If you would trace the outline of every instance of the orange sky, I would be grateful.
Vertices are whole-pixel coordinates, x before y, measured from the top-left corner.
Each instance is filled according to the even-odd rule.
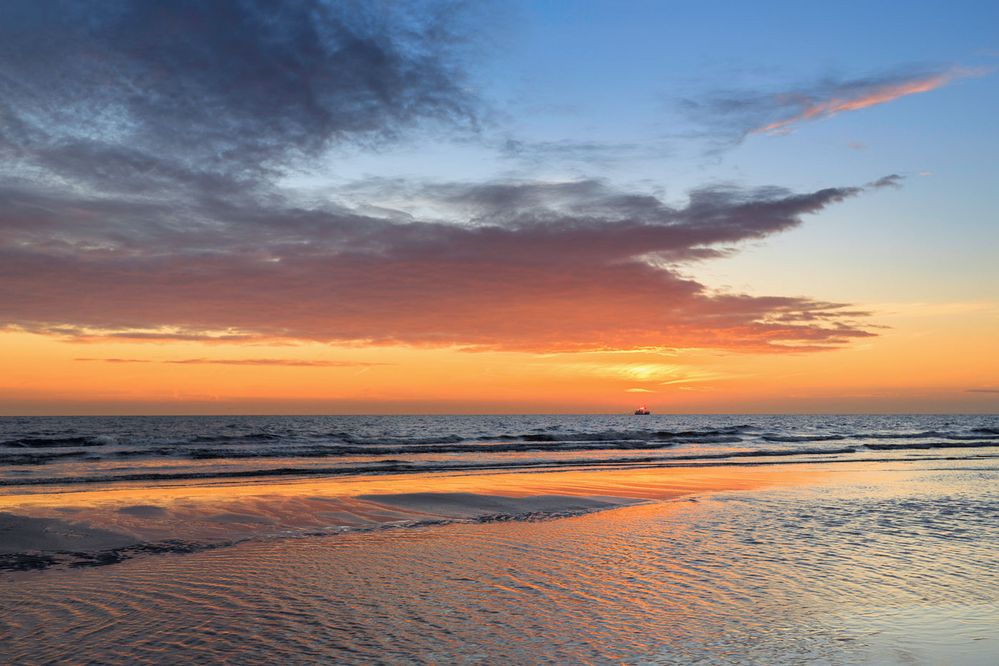
[[[999,336],[999,307],[972,304],[893,306],[875,319],[889,328],[837,351],[767,354],[696,349],[548,354],[468,351],[397,346],[343,347],[310,343],[277,346],[237,344],[106,342],[71,342],[37,334],[7,333],[0,336],[0,409],[5,414],[83,413],[238,413],[621,412],[645,402],[656,412],[863,412],[919,411],[994,412],[999,404],[999,356],[994,349]]]

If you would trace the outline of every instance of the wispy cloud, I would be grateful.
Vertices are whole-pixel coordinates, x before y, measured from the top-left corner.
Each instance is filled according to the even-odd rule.
[[[194,358],[188,359],[163,361],[164,363],[190,365],[225,365],[248,366],[277,366],[300,367],[344,368],[371,367],[391,365],[387,363],[355,361],[331,360],[310,360],[265,358],[233,359]]]
[[[153,361],[146,359],[118,358],[75,358],[74,361],[81,362],[101,362],[113,364],[131,364],[152,363]]]
[[[999,388],[972,388],[967,390],[967,392],[972,393],[980,393],[995,394],[999,394]]]
[[[799,125],[887,103],[905,97],[932,91],[959,79],[987,75],[990,70],[980,68],[952,67],[935,69],[908,69],[868,77],[848,79],[827,78],[812,84],[792,87],[781,90],[734,90],[709,93],[700,97],[686,99],[680,104],[693,121],[704,127],[719,140],[739,142],[749,134],[787,134]]]
[[[792,111],[790,115],[752,129],[752,133],[780,134],[789,131],[794,124],[831,117],[840,113],[858,110],[886,103],[910,95],[928,92],[946,85],[955,79],[984,73],[978,70],[954,69],[945,72],[896,81],[888,80],[879,81],[861,80],[843,82],[830,91],[833,96],[824,99],[792,92],[780,95],[775,100],[776,106]]]
[[[526,166],[549,166],[553,163],[582,165],[596,167],[608,167],[625,161],[632,163],[638,160],[658,159],[670,155],[672,150],[660,141],[626,142],[576,141],[566,139],[555,141],[531,141],[509,138],[499,144],[499,153],[504,158],[517,161]]]
[[[223,365],[246,366],[276,366],[299,367],[335,368],[345,368],[370,367],[390,365],[389,363],[335,360],[311,360],[267,358],[231,359],[197,358],[173,360],[159,360],[124,358],[76,358],[75,361],[94,362],[101,362],[117,364],[135,364],[154,363],[192,365]]]

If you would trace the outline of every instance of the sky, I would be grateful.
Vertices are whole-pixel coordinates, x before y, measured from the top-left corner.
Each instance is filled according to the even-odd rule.
[[[76,2],[11,0],[0,5],[0,414],[196,414],[628,412],[640,404],[665,412],[999,412],[999,125],[999,5],[993,2],[411,2]]]

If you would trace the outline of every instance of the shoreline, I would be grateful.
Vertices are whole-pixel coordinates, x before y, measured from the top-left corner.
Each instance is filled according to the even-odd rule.
[[[294,480],[245,484],[121,487],[70,492],[0,495],[0,574],[22,571],[115,564],[135,557],[169,553],[189,553],[231,546],[248,541],[307,536],[333,536],[338,534],[472,522],[551,520],[648,503],[660,503],[727,492],[820,483],[831,474],[820,465],[803,463],[764,469],[749,467],[595,469],[479,474],[437,474]],[[856,469],[854,474],[869,474],[868,470]]]

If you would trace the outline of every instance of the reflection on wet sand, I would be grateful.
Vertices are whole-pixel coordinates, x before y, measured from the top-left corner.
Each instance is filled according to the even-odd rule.
[[[113,567],[8,574],[0,606],[7,652],[16,663],[58,659],[68,642],[84,660],[138,663],[233,660],[241,662],[364,663],[369,661],[507,663],[989,663],[999,647],[994,630],[999,622],[999,523],[996,519],[996,471],[983,465],[910,467],[830,473],[802,467],[778,479],[778,472],[740,472],[726,481],[735,489],[721,492],[722,476],[699,470],[692,474],[572,475],[559,479],[497,479],[490,491],[495,498],[530,492],[625,495],[653,499],[694,492],[698,501],[652,502],[556,521],[455,524],[314,538],[255,540],[229,548],[186,555],[137,558]],[[386,498],[388,492],[422,493],[427,486],[409,479],[404,487],[381,480],[323,491],[334,497],[383,496],[385,503],[430,502],[428,495]],[[260,512],[273,500],[293,497],[293,486],[315,498],[322,485],[309,484],[257,489]],[[222,500],[231,489],[171,489],[178,506],[194,497]],[[434,488],[456,493],[483,486],[483,479],[433,479]],[[138,498],[122,494],[118,504],[136,503]],[[240,501],[250,502],[250,490],[243,488]]]
[[[557,517],[628,505],[644,501],[669,500],[687,495],[816,481],[827,473],[813,469],[785,467],[781,471],[731,468],[595,471],[503,474],[378,476],[327,480],[310,479],[277,483],[139,485],[80,490],[73,489],[0,496],[0,526],[8,536],[2,552],[41,551],[97,551],[144,543],[184,541],[187,548],[233,542],[254,538],[420,524],[455,519],[500,519]]]

